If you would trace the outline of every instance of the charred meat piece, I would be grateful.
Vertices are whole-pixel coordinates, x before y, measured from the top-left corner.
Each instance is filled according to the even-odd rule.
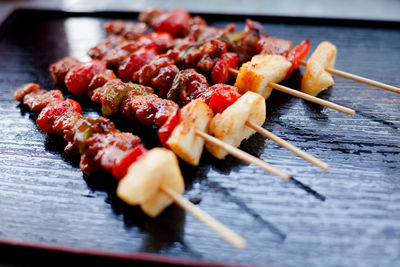
[[[257,51],[259,54],[266,55],[272,54],[273,55],[281,55],[286,57],[288,54],[293,44],[292,42],[284,39],[272,37],[261,37],[258,43],[257,47]]]
[[[179,72],[178,66],[174,65],[170,65],[160,68],[160,69],[157,75],[157,76],[152,79],[151,82],[152,87],[157,89],[158,91],[158,95],[162,98],[166,98],[167,94],[171,87],[175,77]]]
[[[14,95],[14,99],[17,101],[23,101],[24,97],[28,94],[42,94],[46,91],[39,86],[38,84],[34,83],[30,83],[26,84],[17,90]]]
[[[105,72],[94,76],[89,85],[90,92],[94,91],[93,90],[98,88],[102,86],[108,82],[108,81],[115,80],[119,80],[116,76],[112,70],[106,70]]]
[[[211,97],[214,90],[209,87],[207,80],[203,75],[197,72],[193,69],[181,70],[178,75],[174,79],[172,87],[168,93],[167,98],[172,100],[176,102],[181,106],[183,106],[195,99],[200,99],[207,103],[208,103]]]
[[[180,52],[189,47],[195,44],[196,40],[192,37],[185,37],[183,38],[176,38],[171,41],[171,46],[170,50],[174,50],[175,51]]]
[[[127,22],[120,20],[114,20],[107,22],[104,26],[104,28],[107,34],[113,34],[121,36],[126,39],[129,40],[135,40],[145,35],[148,29],[148,26],[144,23],[140,22],[140,23]]]
[[[202,72],[209,73],[212,69],[215,63],[223,54],[227,52],[226,46],[224,42],[219,40],[213,40],[198,46],[192,46],[185,49],[179,54],[179,66],[183,68],[195,68]]]
[[[78,65],[82,63],[77,59],[72,57],[66,57],[62,59],[51,65],[50,65],[49,69],[52,76],[56,84],[62,84],[64,83],[64,79],[69,70]]]
[[[132,120],[137,121],[147,126],[149,126],[153,124],[159,127],[166,121],[168,117],[178,109],[178,105],[172,101],[160,98],[156,95],[152,94],[148,95],[137,95],[132,92],[129,92],[121,104],[121,110],[122,114]]]
[[[233,24],[229,24],[223,28],[219,28],[208,26],[204,19],[200,18],[202,17],[194,16],[189,22],[186,26],[184,30],[184,35],[187,37],[192,37],[198,42],[202,42],[220,38],[227,34],[235,32],[236,26]]]
[[[239,58],[239,62],[242,63],[249,61],[253,55],[257,54],[257,46],[259,41],[262,37],[266,37],[267,35],[265,28],[258,22],[246,18],[246,25],[244,30],[239,33],[229,34],[224,37],[224,39],[227,45],[228,51],[234,52],[238,54]]]
[[[112,67],[116,67],[131,53],[133,48],[127,45],[127,40],[120,36],[112,36],[102,41],[95,46],[88,50],[88,54],[92,59],[96,59],[103,60],[107,63],[107,66]]]
[[[147,24],[150,24],[155,18],[159,16],[163,13],[165,13],[161,10],[153,7],[149,7],[147,8],[141,12],[140,13],[138,17],[139,21],[141,21]]]
[[[47,91],[39,87],[39,85],[32,83],[30,83],[17,90],[15,94],[15,100],[24,102],[22,103],[26,105],[33,111],[37,112],[41,111],[46,106],[51,103],[60,101],[64,99],[62,92],[59,90],[55,90]]]
[[[143,85],[152,87],[157,90],[162,97],[164,97],[171,86],[175,76],[179,71],[178,67],[174,65],[177,62],[179,53],[171,50],[166,54],[159,56],[148,64],[144,65],[140,70],[133,74],[133,81],[137,82]]]
[[[111,172],[113,167],[132,150],[132,148],[139,144],[141,140],[139,137],[130,133],[113,131],[103,134],[96,133],[86,140],[86,149],[84,153],[81,158],[80,167],[83,172],[88,175],[93,172],[93,167],[89,164],[93,162],[100,166],[104,169]]]

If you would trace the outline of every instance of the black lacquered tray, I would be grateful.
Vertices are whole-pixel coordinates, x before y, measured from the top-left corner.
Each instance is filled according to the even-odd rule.
[[[43,253],[66,252],[132,260],[194,265],[215,263],[284,266],[394,266],[400,263],[400,95],[335,77],[336,84],[320,96],[325,99],[353,108],[358,112],[352,117],[276,92],[267,100],[268,114],[264,127],[331,165],[329,172],[322,171],[258,135],[254,136],[242,144],[241,148],[287,171],[304,184],[326,198],[323,202],[313,194],[293,183],[286,183],[273,176],[230,157],[223,161],[216,160],[206,153],[199,167],[191,167],[181,162],[186,184],[185,196],[196,202],[200,201],[199,206],[248,240],[248,247],[242,251],[236,250],[191,216],[173,205],[156,219],[150,219],[137,208],[124,205],[114,194],[116,183],[107,173],[84,177],[78,167],[79,158],[68,158],[63,152],[64,142],[58,137],[43,135],[35,125],[36,116],[12,100],[14,91],[26,82],[36,82],[49,89],[55,87],[48,71],[48,65],[65,56],[75,56],[82,60],[88,60],[86,50],[105,37],[101,25],[110,18],[136,19],[138,13],[74,13],[38,10],[16,10],[0,27],[0,131],[0,241],[3,251],[24,251],[29,248],[37,248]],[[337,68],[341,69],[399,86],[400,36],[399,25],[388,22],[369,23],[361,21],[352,21],[258,16],[254,18],[264,23],[270,35],[289,39],[296,43],[310,38],[313,50],[321,40],[329,40],[338,46]],[[116,127],[140,135],[147,147],[159,146],[154,129],[147,129],[121,118],[115,118]],[[221,26],[234,21],[241,30],[245,17],[202,13],[212,25]],[[83,104],[85,115],[98,116],[99,107],[83,97],[73,98]],[[303,71],[295,73],[287,85],[297,88]]]

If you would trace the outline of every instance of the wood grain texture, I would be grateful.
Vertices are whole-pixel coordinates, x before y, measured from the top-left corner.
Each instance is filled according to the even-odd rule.
[[[0,125],[0,238],[124,252],[146,252],[179,257],[226,262],[278,266],[400,266],[400,96],[340,78],[335,78],[336,84],[320,97],[354,109],[358,112],[352,117],[274,91],[267,103],[267,120],[264,127],[311,154],[330,164],[330,171],[324,172],[256,134],[241,145],[244,150],[273,164],[292,174],[300,181],[327,198],[322,202],[293,183],[286,183],[273,176],[230,157],[223,161],[216,160],[209,155],[202,157],[200,168],[191,167],[181,163],[186,183],[186,197],[202,201],[197,205],[247,239],[249,247],[243,251],[236,251],[198,221],[175,206],[169,208],[156,219],[147,218],[137,207],[129,207],[117,199],[114,193],[116,183],[106,173],[84,178],[77,165],[78,158],[69,158],[62,152],[64,144],[61,138],[42,134],[35,125],[35,115],[12,100],[14,91],[26,82],[36,82],[49,89],[55,87],[47,70],[49,64],[65,56],[74,56],[87,61],[86,50],[104,37],[101,27],[106,18],[72,14],[55,13],[51,17],[46,11],[18,12],[0,33],[0,110],[3,116]],[[338,46],[337,68],[391,84],[400,87],[399,63],[400,59],[400,31],[396,29],[373,27],[357,27],[350,25],[310,25],[301,20],[296,24],[270,22],[265,18],[265,25],[270,35],[289,39],[296,43],[310,38],[313,50],[321,40],[329,40]],[[122,130],[130,130],[142,137],[148,147],[156,146],[155,132],[117,117],[116,124]],[[98,116],[98,107],[82,97],[76,99],[83,105],[85,114]],[[286,85],[298,88],[302,70],[294,75]],[[215,26],[221,26],[229,23],[216,16],[209,16]],[[237,22],[239,28],[243,27],[243,23]]]

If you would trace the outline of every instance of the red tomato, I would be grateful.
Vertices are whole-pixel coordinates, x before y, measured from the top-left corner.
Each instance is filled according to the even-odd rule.
[[[223,54],[219,60],[214,64],[211,75],[211,79],[213,84],[221,83],[225,83],[226,82],[230,79],[229,68],[238,69],[238,57],[236,53],[233,53],[230,52]]]
[[[172,132],[179,122],[179,110],[176,111],[176,112],[171,115],[158,131],[158,135],[161,142],[164,147],[169,148],[169,147],[166,143],[170,136]]]
[[[118,75],[123,81],[127,82],[132,80],[132,75],[142,67],[147,64],[156,56],[156,52],[152,49],[147,49],[143,48],[138,50],[133,53],[119,66],[118,71]]]
[[[190,20],[190,16],[188,12],[182,9],[173,9],[160,15],[159,17],[155,18],[151,25],[154,31],[157,32],[167,32],[171,34],[172,36],[176,37],[182,34],[184,27],[188,22]]]
[[[105,72],[107,68],[105,62],[98,60],[93,60],[86,63],[80,64],[74,67],[69,71],[65,77],[64,81],[70,93],[79,95],[87,93],[89,84],[95,75],[100,74]]]
[[[121,159],[121,161],[112,168],[112,175],[118,180],[122,179],[125,176],[130,165],[134,163],[137,159],[148,151],[144,146],[143,144],[138,144],[126,155]]]
[[[224,88],[217,89],[212,95],[209,103],[209,107],[213,110],[214,114],[221,113],[238,99],[242,96],[240,94],[234,91],[229,87],[222,87]]]
[[[310,45],[310,40],[307,40],[303,41],[289,52],[287,58],[292,64],[292,65],[288,72],[286,76],[286,79],[289,79],[293,70],[297,69],[299,66],[298,62],[301,60],[304,60],[307,55],[309,51]]]
[[[81,106],[76,101],[69,99],[61,101],[55,102],[48,105],[41,111],[36,121],[38,126],[44,133],[49,134],[54,133],[52,126],[55,120],[60,116],[76,112],[77,113],[81,113]]]

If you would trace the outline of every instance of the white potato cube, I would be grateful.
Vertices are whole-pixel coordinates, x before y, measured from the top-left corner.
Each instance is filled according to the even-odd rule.
[[[167,158],[168,164],[170,169],[168,173],[164,173],[160,185],[165,186],[171,189],[180,194],[183,194],[184,190],[184,181],[180,171],[177,158],[175,154],[171,151],[167,150],[168,156],[166,152],[164,157]],[[141,209],[148,215],[152,217],[156,217],[167,207],[174,201],[160,190],[159,190],[149,199],[141,203]]]
[[[330,73],[324,70],[327,67],[334,68],[336,58],[337,50],[335,46],[331,43],[326,41],[319,44],[319,45],[307,62],[307,67],[302,79],[301,87],[301,91],[310,95],[314,96],[318,95],[322,91],[333,85],[334,81]]]
[[[252,92],[247,92],[242,96],[233,104],[226,109],[221,113],[215,115],[210,124],[209,129],[209,134],[223,141],[236,147],[238,147],[243,140],[248,138],[256,132],[247,126],[246,125],[246,121],[250,121],[260,126],[265,122],[266,116],[266,108],[265,99],[259,94]],[[206,148],[211,154],[220,159],[225,158],[228,153],[214,144],[206,142]]]
[[[278,83],[285,79],[286,75],[292,64],[292,63],[282,56],[276,55],[255,55],[250,62],[243,64],[239,71],[235,84],[235,86],[239,88],[239,92],[243,94],[248,91],[256,92],[261,95],[266,99],[269,97],[273,89],[267,86],[269,82]]]
[[[195,129],[207,132],[208,125],[213,115],[213,113],[206,103],[199,99],[197,99],[192,101],[180,110],[180,121],[171,134],[171,135],[167,141],[168,146],[180,157],[188,163],[197,166],[199,163],[202,153],[205,141],[200,137],[195,134]]]
[[[145,203],[155,197],[159,191],[159,186],[166,183],[172,186],[177,192],[182,193],[183,184],[183,180],[175,154],[167,149],[163,148],[154,148],[148,152],[130,166],[126,175],[119,183],[117,189],[117,193],[118,197],[128,204],[135,205]],[[168,206],[171,202],[167,201],[164,207]],[[156,212],[151,212],[152,216]],[[168,182],[169,178],[172,182]]]

